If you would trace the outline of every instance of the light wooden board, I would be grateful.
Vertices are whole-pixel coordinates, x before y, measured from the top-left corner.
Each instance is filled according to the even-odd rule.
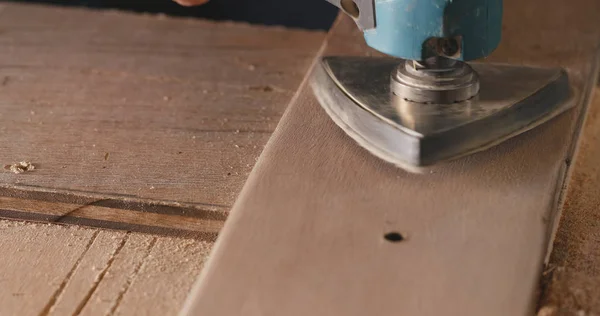
[[[543,293],[540,305],[548,314],[539,316],[578,315],[600,315],[600,183],[600,145],[598,141],[600,137],[600,88],[596,88],[595,95],[583,132],[581,145],[566,198],[550,261],[544,272]]]
[[[0,5],[0,84],[0,167],[21,161],[31,161],[37,169],[18,175],[0,168],[0,217],[67,223],[165,233],[182,231],[205,232],[213,235],[217,232],[254,163],[322,43],[325,33],[231,23],[223,23],[106,11],[96,11],[4,3]]]
[[[158,236],[49,224],[17,222],[0,220],[0,263],[3,267],[0,271],[0,315],[173,315],[177,314],[203,265],[203,260],[196,259],[206,257],[213,243],[194,239]]]
[[[3,254],[0,258],[0,289],[0,315],[39,315],[48,310],[52,303],[65,286],[65,282],[73,273],[73,269],[82,259],[98,233],[91,230],[76,227],[64,228],[57,226],[41,229],[41,226],[49,226],[45,224],[37,224],[29,225],[18,222],[0,221],[0,248]]]
[[[373,157],[343,134],[321,110],[308,87],[304,86],[288,109],[245,185],[184,311],[191,315],[530,315],[535,309],[537,287],[555,216],[560,208],[583,116],[592,90],[600,32],[597,22],[600,4],[595,0],[561,1],[527,1],[505,0],[504,41],[490,60],[518,64],[567,67],[577,98],[577,108],[536,129],[488,151],[436,168],[426,175],[408,174]],[[334,28],[328,40],[327,54],[368,54],[352,21],[343,18]],[[399,232],[406,238],[402,243],[390,243],[382,237],[388,232]]]

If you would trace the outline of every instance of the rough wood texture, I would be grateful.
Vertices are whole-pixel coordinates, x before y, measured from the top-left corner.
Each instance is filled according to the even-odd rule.
[[[0,84],[0,162],[2,166],[29,160],[37,169],[16,175],[7,170],[0,171],[0,217],[81,224],[156,232],[185,231],[217,232],[241,186],[325,37],[323,33],[279,28],[97,11],[11,4],[1,4],[0,9]]]
[[[582,140],[568,192],[566,196],[566,200],[550,261],[544,273],[545,278],[543,283],[544,289],[543,296],[541,301],[542,309],[548,311],[547,316],[571,315],[575,316],[584,315],[589,316],[600,315],[600,183],[600,146],[599,142],[600,132],[600,88],[597,88],[587,121],[583,131]]]
[[[297,99],[291,104],[245,185],[185,310],[191,315],[529,315],[534,312],[536,291],[554,217],[560,206],[560,198],[579,133],[581,118],[589,100],[600,31],[597,24],[600,5],[596,0],[560,1],[527,1],[507,0],[505,6],[503,43],[490,60],[512,63],[567,67],[578,98],[578,107],[542,126],[488,151],[436,168],[426,175],[408,174],[371,156],[342,133],[323,112],[306,86],[301,89]],[[344,19],[335,26],[329,40],[328,54],[368,54],[352,21]],[[382,236],[389,232],[400,232],[406,239],[398,243],[387,242]],[[540,6],[551,8],[540,14]]]
[[[5,221],[0,220],[0,263],[3,267],[0,271],[0,315],[175,315],[181,307],[203,265],[203,260],[197,260],[207,256],[212,243],[193,239],[165,237],[115,231],[105,231],[87,228]]]
[[[44,229],[39,228],[48,224],[26,224],[19,222],[0,221],[0,248],[1,252],[0,261],[1,266],[0,275],[0,315],[38,315],[48,310],[59,294],[65,286],[65,280],[68,280],[73,273],[73,268],[82,260],[92,241],[99,234],[91,230],[74,227],[69,229],[58,226],[50,226]]]
[[[16,174],[0,169],[0,217],[89,225],[164,233],[198,231],[216,233],[255,160],[322,43],[323,33],[120,13],[10,4],[0,4],[0,55],[4,63],[0,70],[0,166],[28,159],[36,165],[36,171]],[[180,308],[203,264],[212,243],[199,240],[51,225],[0,221],[0,315],[71,315],[175,315]]]

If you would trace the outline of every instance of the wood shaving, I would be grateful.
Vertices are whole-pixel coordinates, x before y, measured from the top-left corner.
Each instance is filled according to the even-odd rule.
[[[558,311],[557,307],[555,306],[544,306],[538,311],[537,316],[556,316]]]
[[[16,174],[20,174],[25,172],[32,171],[36,168],[35,167],[31,162],[21,161],[22,162],[14,163],[15,164],[5,166],[5,170],[6,169]]]

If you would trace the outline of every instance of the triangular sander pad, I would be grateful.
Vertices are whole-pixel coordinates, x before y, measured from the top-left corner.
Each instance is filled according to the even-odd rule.
[[[358,57],[324,57],[315,68],[311,82],[315,95],[324,109],[337,125],[359,144],[378,157],[410,171],[420,171],[425,167],[487,149],[501,142],[542,124],[573,106],[567,74],[563,69],[550,69],[487,63],[469,63],[479,76],[480,88],[478,96],[466,101],[449,104],[430,104],[411,102],[392,94],[390,86],[391,74],[402,61],[392,58]]]

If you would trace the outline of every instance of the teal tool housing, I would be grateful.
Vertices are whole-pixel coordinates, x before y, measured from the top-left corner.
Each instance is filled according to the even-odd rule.
[[[374,8],[375,28],[364,29],[364,36],[368,45],[377,50],[389,55],[404,59],[421,60],[437,55],[443,55],[436,43],[450,40],[452,44],[459,46],[455,54],[445,54],[452,58],[466,61],[487,57],[498,45],[501,39],[502,21],[502,0],[374,0]]]

